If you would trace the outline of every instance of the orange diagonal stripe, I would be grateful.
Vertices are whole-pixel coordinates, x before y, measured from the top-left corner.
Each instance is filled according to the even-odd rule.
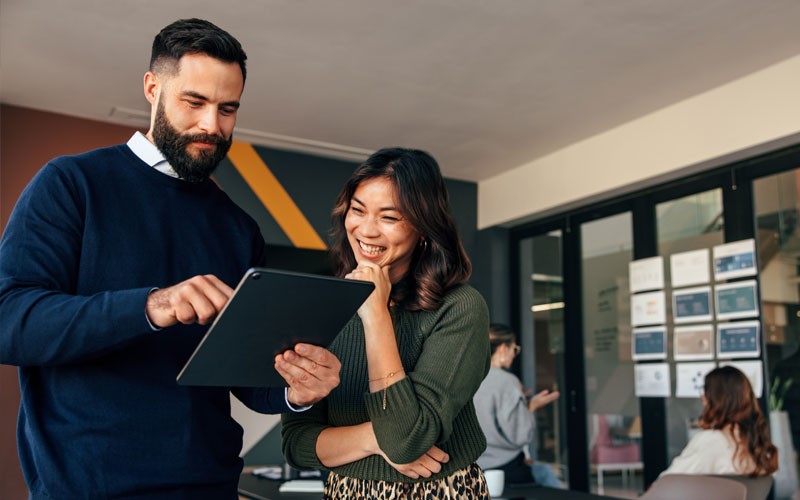
[[[240,174],[276,221],[295,247],[326,250],[326,245],[274,175],[252,146],[246,143],[234,141],[228,153],[228,157]]]

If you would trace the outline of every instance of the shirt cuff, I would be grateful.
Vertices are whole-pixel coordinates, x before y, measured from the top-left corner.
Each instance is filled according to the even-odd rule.
[[[146,313],[146,307],[145,310],[145,318],[152,331],[160,331],[163,329],[154,325],[153,325]],[[159,289],[158,287],[154,287],[149,290],[148,295],[153,292]]]
[[[297,407],[292,404],[288,399],[288,388],[285,388],[284,393],[284,397],[287,407],[293,412],[303,412],[311,408],[314,405],[310,405],[301,407]]]

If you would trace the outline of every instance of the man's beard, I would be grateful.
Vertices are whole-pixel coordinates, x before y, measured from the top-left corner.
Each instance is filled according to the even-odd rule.
[[[193,183],[200,183],[206,181],[226,155],[232,143],[232,137],[226,140],[223,136],[219,135],[200,134],[184,135],[174,128],[167,117],[161,100],[158,105],[154,124],[153,137],[155,144],[181,179]],[[194,142],[198,142],[217,145],[213,150],[200,149],[196,158],[189,154],[187,147]]]

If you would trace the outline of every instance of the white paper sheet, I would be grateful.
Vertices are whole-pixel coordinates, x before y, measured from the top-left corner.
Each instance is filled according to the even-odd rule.
[[[676,391],[675,396],[681,398],[699,398],[703,391],[705,375],[716,367],[716,362],[696,362],[692,363],[676,363]]]
[[[631,320],[632,326],[639,326],[664,324],[666,320],[665,295],[665,291],[650,292],[631,295]]]
[[[652,290],[659,290],[664,288],[664,272],[663,257],[658,256],[649,258],[632,261],[629,264],[629,271],[630,289],[631,293]]]
[[[671,393],[670,372],[668,363],[639,363],[634,366],[635,372],[635,393],[637,397],[669,397]]]
[[[699,284],[705,284],[710,282],[710,257],[708,249],[701,249],[692,251],[673,254],[670,258],[670,263],[671,283],[673,288]]]

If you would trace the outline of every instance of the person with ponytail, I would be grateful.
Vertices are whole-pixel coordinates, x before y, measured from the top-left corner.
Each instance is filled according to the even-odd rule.
[[[706,375],[704,393],[701,397],[704,407],[699,419],[699,424],[702,430],[693,437],[682,452],[662,474],[733,474],[753,477],[772,474],[778,467],[778,451],[770,439],[768,426],[747,377],[735,367],[723,366],[713,370]]]

